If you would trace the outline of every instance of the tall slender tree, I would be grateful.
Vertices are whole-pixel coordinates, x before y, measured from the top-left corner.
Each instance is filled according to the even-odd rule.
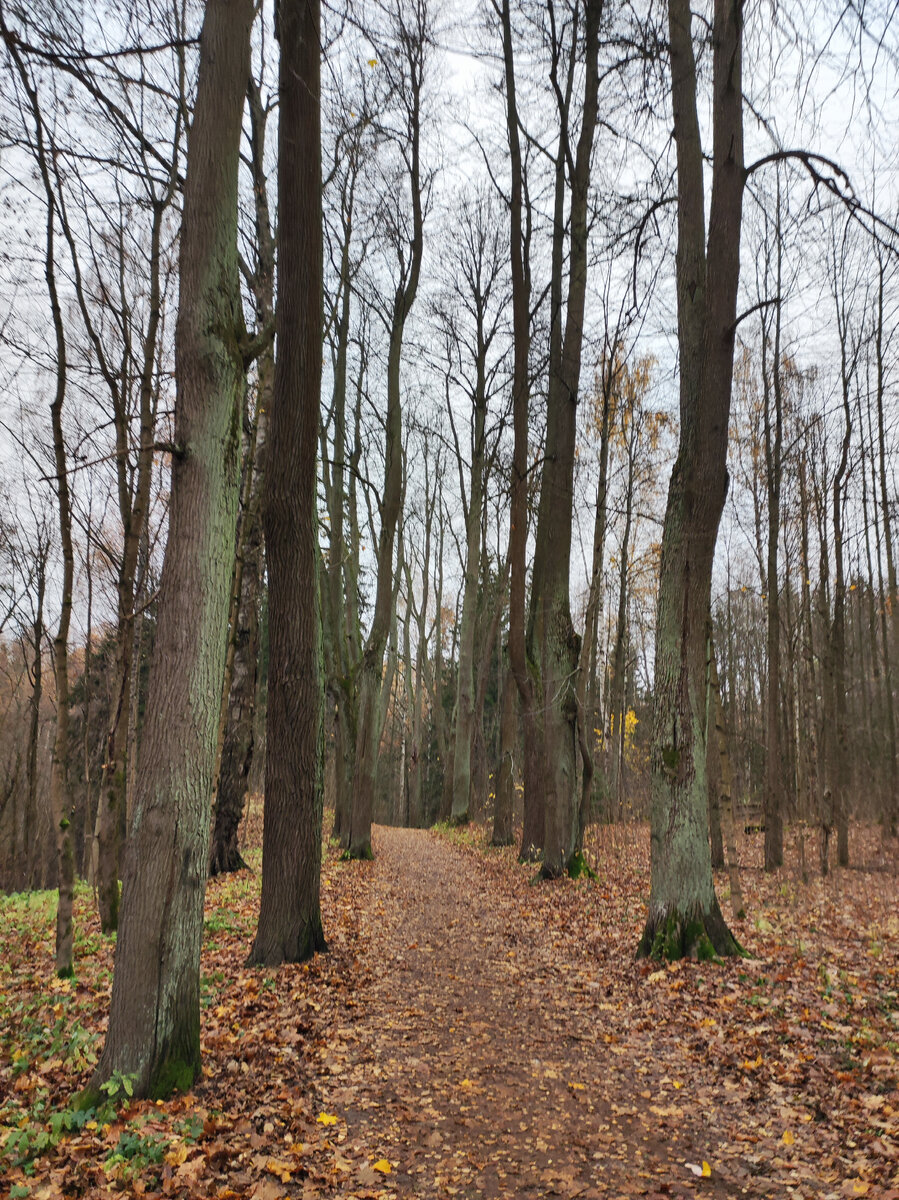
[[[429,44],[429,14],[426,0],[417,0],[408,9],[397,3],[391,13],[397,46],[388,50],[398,78],[397,95],[401,105],[402,130],[398,144],[403,163],[403,185],[408,186],[411,212],[407,221],[385,212],[400,269],[386,322],[389,336],[386,385],[385,456],[383,496],[380,503],[380,528],[378,536],[376,597],[373,615],[358,674],[358,719],[351,814],[345,849],[350,858],[371,859],[371,831],[380,731],[379,711],[384,654],[390,632],[395,589],[394,553],[403,492],[401,364],[406,325],[418,294],[424,248],[424,224],[428,184],[421,162],[424,75]]]
[[[320,881],[323,790],[323,677],[316,507],[316,459],[319,433],[322,356],[322,243],[321,198],[320,10],[319,0],[281,0],[278,11],[281,49],[279,143],[279,246],[276,362],[266,480],[265,525],[269,583],[269,659],[262,895],[259,920],[249,962],[263,966],[300,961],[325,948],[320,907]]]

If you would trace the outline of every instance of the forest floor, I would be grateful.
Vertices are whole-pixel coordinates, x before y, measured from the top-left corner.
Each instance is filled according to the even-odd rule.
[[[78,893],[77,980],[60,981],[52,974],[53,893],[0,898],[0,1185],[12,1198],[125,1195],[236,1198],[547,1197],[854,1197],[899,1200],[899,855],[871,827],[854,829],[851,850],[858,867],[801,882],[799,846],[814,860],[814,835],[791,828],[786,868],[770,877],[760,871],[761,836],[745,837],[741,849],[748,917],[731,925],[751,957],[731,962],[660,964],[634,961],[648,890],[648,829],[635,825],[591,830],[589,851],[598,879],[534,885],[512,850],[490,850],[482,827],[443,833],[375,828],[375,863],[342,863],[330,849],[323,870],[323,910],[330,951],[308,964],[264,972],[244,967],[258,908],[259,877],[251,871],[209,883],[202,983],[204,1076],[192,1093],[163,1103],[134,1102],[78,1117],[64,1107],[87,1078],[103,1039],[112,965],[111,946],[99,933],[89,891]]]

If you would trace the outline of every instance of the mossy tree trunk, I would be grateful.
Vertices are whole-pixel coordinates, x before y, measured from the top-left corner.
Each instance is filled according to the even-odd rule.
[[[279,173],[279,247],[276,361],[266,473],[264,512],[269,586],[270,669],[268,687],[262,893],[258,925],[248,962],[268,966],[300,961],[325,948],[320,906],[323,783],[323,674],[316,494],[322,360],[322,268],[320,49],[320,8],[317,0],[282,0],[279,9],[280,66]]]
[[[696,98],[696,73],[689,0],[669,0],[669,34],[678,185],[678,239],[676,269],[680,363],[680,441],[669,489],[663,533],[655,654],[655,691],[651,761],[651,887],[648,916],[638,953],[671,959],[686,955],[735,954],[740,948],[723,920],[714,890],[707,829],[706,760],[706,639],[714,550],[727,488],[727,444],[733,367],[742,198],[744,184],[741,74],[742,0],[715,0],[713,36],[713,170],[708,245],[706,250],[703,162]]]
[[[209,801],[214,766],[226,646],[228,605],[234,549],[240,450],[240,417],[245,379],[237,247],[237,182],[243,101],[249,72],[249,47],[254,5],[248,0],[208,0],[202,28],[197,96],[189,139],[180,253],[180,303],[176,334],[176,408],[168,539],[160,587],[158,614],[131,834],[126,856],[109,1025],[105,1045],[85,1099],[95,1099],[102,1084],[117,1076],[131,1076],[135,1096],[161,1096],[190,1086],[200,1071],[200,955],[209,840]]]

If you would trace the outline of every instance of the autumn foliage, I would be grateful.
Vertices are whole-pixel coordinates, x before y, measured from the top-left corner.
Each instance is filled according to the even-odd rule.
[[[225,1198],[448,1196],[866,1196],[899,1197],[899,1034],[899,922],[895,907],[896,852],[873,827],[853,829],[853,859],[865,867],[801,881],[800,828],[791,828],[785,870],[771,877],[761,871],[762,834],[744,835],[740,844],[748,917],[732,926],[752,958],[722,963],[653,964],[633,960],[648,888],[648,830],[644,825],[591,828],[586,849],[599,877],[535,887],[511,850],[488,849],[485,828],[443,833],[375,828],[375,864],[342,863],[331,848],[323,866],[323,917],[331,951],[308,964],[269,971],[244,967],[260,897],[258,873],[211,880],[207,897],[202,986],[203,1078],[193,1092],[157,1104],[129,1100],[127,1079],[111,1080],[108,1103],[84,1114],[67,1107],[103,1043],[113,951],[100,932],[89,892],[76,898],[78,977],[72,982],[53,977],[53,894],[6,897],[0,909],[0,936],[6,949],[0,986],[0,1170],[11,1197],[132,1195]],[[254,813],[248,858],[258,871],[258,818]]]

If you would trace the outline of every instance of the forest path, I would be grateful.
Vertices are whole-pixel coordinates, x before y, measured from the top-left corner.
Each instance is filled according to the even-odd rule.
[[[699,1103],[682,1061],[665,1061],[671,1030],[657,1044],[645,1022],[630,1026],[634,1010],[620,994],[621,980],[605,979],[594,949],[566,932],[564,903],[555,919],[529,909],[518,891],[503,886],[503,868],[426,831],[375,828],[375,863],[338,866],[358,874],[332,932],[335,957],[353,954],[355,989],[340,1024],[317,1052],[322,1104],[347,1122],[347,1153],[387,1159],[397,1173],[363,1180],[403,1195],[484,1197],[736,1196],[747,1184],[723,1168],[728,1114]],[[701,1165],[704,1159],[717,1162],[712,1178],[695,1179],[686,1163]],[[642,987],[646,977],[630,962],[625,986]]]

